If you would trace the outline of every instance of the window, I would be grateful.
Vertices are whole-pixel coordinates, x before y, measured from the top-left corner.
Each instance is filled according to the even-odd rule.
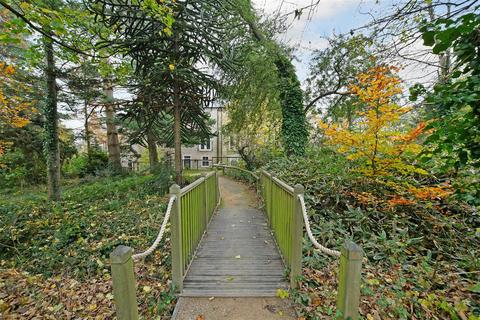
[[[203,158],[202,156],[202,167],[209,167],[209,158],[208,156],[204,156]]]
[[[202,151],[212,151],[211,140],[212,139],[208,139],[204,144],[200,144],[199,146],[199,150]]]
[[[191,168],[191,156],[187,155],[186,154],[183,158],[183,167],[186,168]]]

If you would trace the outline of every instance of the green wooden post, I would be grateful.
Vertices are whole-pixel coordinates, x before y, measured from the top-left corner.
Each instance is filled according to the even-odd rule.
[[[176,199],[173,205],[171,214],[170,218],[171,228],[171,244],[172,266],[172,281],[176,288],[177,292],[181,293],[183,289],[183,272],[182,249],[181,211],[181,188],[176,183],[170,187],[170,194],[176,196]]]
[[[216,201],[215,205],[217,204],[220,198],[219,179],[218,170],[216,167],[215,172],[216,188]]]
[[[342,245],[340,260],[339,283],[337,301],[337,310],[341,315],[342,319],[348,319],[355,320],[359,318],[360,287],[361,277],[361,271],[363,255],[363,251],[361,247],[351,241],[346,240],[343,246]]]
[[[202,231],[205,231],[209,220],[208,203],[208,192],[211,190],[207,190],[207,182],[206,175],[204,175],[203,180],[204,190],[203,195],[203,204],[205,215],[205,222],[204,227],[206,228]]]
[[[292,288],[296,288],[298,284],[297,279],[302,273],[302,261],[303,253],[302,255],[303,245],[303,217],[301,205],[297,195],[304,195],[304,188],[301,184],[294,185],[294,202],[292,218],[293,219],[292,223],[291,238],[292,236],[291,259],[291,263],[290,284]]]
[[[122,320],[139,320],[136,296],[136,290],[134,270],[134,266],[132,257],[133,249],[127,246],[119,245],[110,255],[112,276],[114,300],[115,302],[117,319]]]
[[[269,194],[268,198],[269,200],[269,224],[272,229],[273,223],[273,214],[274,216],[273,209],[273,185],[274,183],[273,178],[273,174],[268,174],[269,184],[269,188],[268,192]]]

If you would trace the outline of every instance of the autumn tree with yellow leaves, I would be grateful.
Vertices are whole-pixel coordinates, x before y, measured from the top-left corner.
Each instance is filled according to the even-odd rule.
[[[397,74],[400,68],[393,66],[376,66],[356,76],[356,81],[349,86],[350,91],[357,97],[362,110],[357,112],[357,119],[351,128],[347,125],[328,123],[320,121],[319,125],[323,129],[327,144],[334,146],[338,152],[346,155],[348,160],[356,160],[359,164],[358,170],[367,177],[393,177],[406,176],[414,174],[424,175],[428,174],[425,170],[415,165],[414,159],[422,152],[422,147],[418,142],[421,135],[427,134],[425,122],[421,122],[412,129],[403,129],[402,122],[413,108],[398,105],[397,96],[402,92],[400,79]],[[425,201],[444,198],[451,193],[449,185],[417,186],[406,181],[402,186],[395,182],[388,184],[396,191],[388,202],[390,206],[412,204],[419,199]]]
[[[416,139],[425,131],[426,123],[420,123],[416,128],[406,131],[400,129],[399,123],[402,117],[411,111],[411,107],[403,107],[396,102],[396,98],[401,92],[401,81],[397,75],[399,68],[392,66],[377,66],[357,75],[356,81],[349,86],[350,91],[358,97],[359,102],[364,106],[363,110],[357,112],[358,119],[351,129],[346,125],[321,122],[319,127],[323,128],[327,143],[336,147],[338,152],[346,154],[348,159],[358,161],[362,164],[360,171],[368,176],[388,175],[395,172],[403,174],[414,173],[426,173],[421,169],[404,159],[416,155],[423,149]]]
[[[29,123],[28,114],[32,111],[30,103],[26,102],[23,100],[19,91],[22,85],[19,86],[14,78],[15,72],[16,72],[14,67],[3,62],[0,62],[0,78],[1,82],[0,89],[0,128],[4,129],[9,127],[18,128],[23,127]],[[5,141],[0,140],[0,156],[2,156],[8,143]]]

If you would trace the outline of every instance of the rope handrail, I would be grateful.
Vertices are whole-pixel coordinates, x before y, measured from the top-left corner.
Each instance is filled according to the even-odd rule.
[[[173,196],[170,196],[166,212],[161,227],[157,236],[155,240],[151,246],[145,251],[141,253],[133,255],[132,254],[132,259],[134,260],[138,260],[142,258],[144,258],[152,253],[158,246],[162,238],[166,228],[167,223],[168,223],[171,212],[173,205],[173,204],[176,200],[176,196],[172,195]]]
[[[298,199],[300,200],[302,211],[307,233],[310,240],[317,249],[326,254],[331,256],[340,257],[340,253],[339,251],[330,249],[324,246],[317,242],[317,241],[313,236],[310,226],[310,221],[309,223],[305,202],[304,197],[301,193],[299,196],[298,194]]]

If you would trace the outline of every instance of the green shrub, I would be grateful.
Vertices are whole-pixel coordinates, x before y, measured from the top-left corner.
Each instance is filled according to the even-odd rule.
[[[168,194],[170,186],[174,183],[174,171],[172,167],[166,162],[161,162],[155,169],[153,172],[155,177],[155,179],[146,183],[144,187],[146,192],[156,192],[162,194]]]
[[[108,155],[104,152],[97,149],[93,149],[90,154],[90,157],[85,153],[77,155],[73,157],[66,163],[63,168],[64,175],[71,178],[76,177],[82,178],[88,175],[100,175],[101,171],[106,170],[108,166]]]
[[[8,150],[1,158],[0,164],[1,163],[5,165],[0,165],[0,187],[7,188],[11,188],[15,186],[21,186],[34,185],[45,181],[46,173],[46,167],[43,159],[37,159],[36,154],[32,154],[28,157],[24,156],[26,155],[19,150],[13,151]]]
[[[467,306],[470,314],[480,311],[480,305],[474,302],[474,293],[461,289],[473,287],[478,281],[476,277],[480,263],[478,258],[480,214],[464,203],[437,199],[394,206],[385,205],[395,191],[388,182],[360,175],[354,170],[355,164],[327,148],[312,150],[304,157],[281,158],[269,163],[265,168],[290,185],[299,183],[305,186],[305,196],[313,234],[325,246],[338,250],[345,239],[352,239],[364,248],[368,261],[364,266],[365,282],[362,286],[363,301],[362,310],[375,310],[382,318],[409,319],[413,317],[420,319],[428,318],[431,313],[443,318],[449,317],[444,308],[458,308],[455,296]],[[328,308],[335,306],[335,283],[323,281],[324,277],[334,279],[337,266],[333,260],[315,250],[308,239],[304,243],[304,264],[306,277],[295,299],[308,306],[302,311],[307,319],[327,319]],[[324,308],[311,309],[311,296],[318,296],[323,302]]]

